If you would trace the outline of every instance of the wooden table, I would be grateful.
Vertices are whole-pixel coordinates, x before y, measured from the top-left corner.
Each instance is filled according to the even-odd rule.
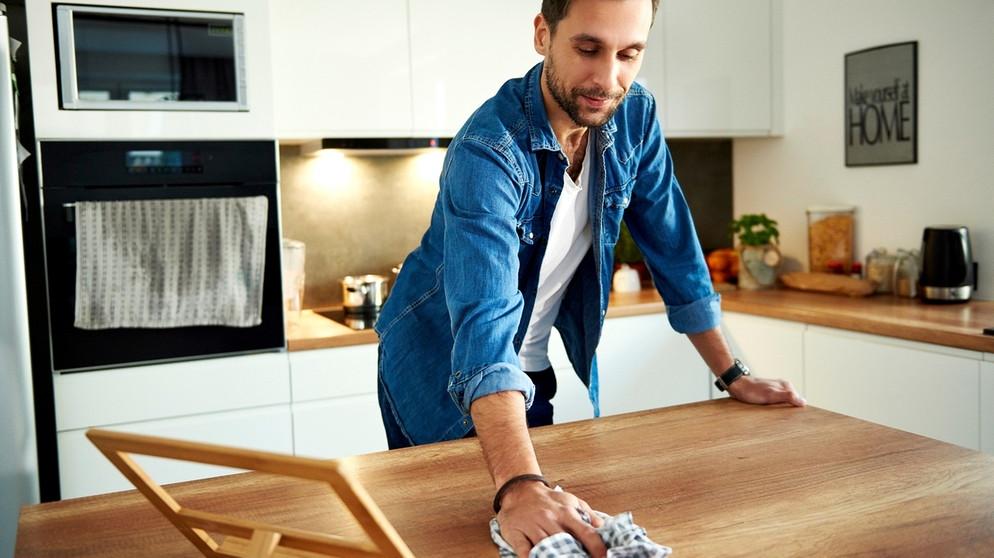
[[[629,510],[655,541],[672,547],[677,557],[766,556],[994,556],[994,460],[992,456],[813,408],[755,407],[727,399],[535,429],[532,435],[546,475],[608,514]],[[353,460],[359,478],[418,557],[496,557],[488,535],[492,490],[476,440],[464,440],[358,457]],[[18,557],[197,556],[195,549],[135,491],[26,507],[21,514],[16,551]],[[344,522],[343,510],[322,486],[255,473],[250,473],[173,485],[172,492],[182,504],[295,526],[353,534],[358,531]]]

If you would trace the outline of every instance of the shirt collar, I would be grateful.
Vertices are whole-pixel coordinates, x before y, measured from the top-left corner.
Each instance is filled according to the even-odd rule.
[[[524,106],[529,128],[529,132],[532,151],[545,150],[562,151],[561,147],[551,127],[544,105],[541,86],[543,63],[539,63],[528,72],[525,77],[525,89]],[[613,142],[613,135],[617,129],[615,115],[602,126],[595,129],[603,139],[604,146],[610,146]]]

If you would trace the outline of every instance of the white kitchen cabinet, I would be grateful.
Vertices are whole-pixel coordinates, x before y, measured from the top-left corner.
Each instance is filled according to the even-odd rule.
[[[781,379],[790,381],[803,396],[805,392],[804,369],[804,354],[803,349],[805,324],[738,313],[724,312],[722,323],[722,330],[734,356],[743,361],[756,376],[772,379]],[[727,397],[727,393],[719,391],[712,383],[710,387],[712,398]]]
[[[981,387],[980,394],[980,432],[981,436],[980,449],[986,453],[994,454],[994,359],[991,361],[985,361],[980,364],[980,383]]]
[[[289,404],[163,420],[103,426],[107,429],[288,454],[292,453],[291,415]],[[57,433],[61,487],[61,497],[65,499],[130,489],[134,486],[107,460],[85,436],[86,429],[77,429]],[[239,472],[235,469],[145,456],[135,456],[136,460],[156,482],[163,484],[216,476]]]
[[[523,76],[541,58],[534,49],[534,18],[540,11],[541,3],[533,0],[507,0],[499,2],[484,0],[414,0],[409,3],[414,132],[416,136],[453,136],[477,108],[494,94],[506,80]]]
[[[308,457],[331,458],[387,450],[387,441],[380,416],[377,395],[377,344],[366,344],[344,347],[290,352],[290,361],[292,381],[294,431],[294,453]]]
[[[706,365],[685,335],[675,332],[667,322],[665,314],[650,314],[639,316],[610,318],[605,321],[601,340],[597,352],[600,387],[601,412],[603,416],[707,400],[711,375]]]
[[[306,139],[328,137],[409,136],[411,131],[411,82],[407,0],[380,0],[376,2],[357,2],[349,0],[270,0],[273,78],[277,138],[285,139]]]
[[[301,456],[319,458],[336,458],[379,451],[388,449],[386,437],[380,415],[377,396],[373,393],[293,404],[294,434],[294,453]]]
[[[285,351],[242,356],[204,359],[183,362],[54,375],[57,432],[93,426],[139,422],[181,416],[290,403],[289,363]]]
[[[812,405],[973,449],[980,447],[980,353],[952,348],[826,328],[809,326],[804,337],[804,359],[807,399]]]
[[[780,75],[780,0],[668,0],[661,3],[650,38],[639,80],[656,95],[662,128],[666,137],[719,137],[766,136],[779,133]]]

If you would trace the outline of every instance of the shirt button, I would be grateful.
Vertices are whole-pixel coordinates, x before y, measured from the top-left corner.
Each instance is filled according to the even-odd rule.
[[[528,238],[531,239],[534,237],[534,233],[530,232],[527,235]]]
[[[456,378],[460,378],[461,376],[461,372],[457,371],[452,375]]]

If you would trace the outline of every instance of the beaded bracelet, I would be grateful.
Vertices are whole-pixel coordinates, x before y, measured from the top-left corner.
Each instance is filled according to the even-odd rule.
[[[493,508],[495,513],[499,513],[501,506],[501,501],[506,492],[516,483],[528,481],[535,481],[540,482],[550,489],[551,487],[550,483],[546,480],[544,476],[537,474],[522,474],[509,479],[498,489],[493,502]]]

